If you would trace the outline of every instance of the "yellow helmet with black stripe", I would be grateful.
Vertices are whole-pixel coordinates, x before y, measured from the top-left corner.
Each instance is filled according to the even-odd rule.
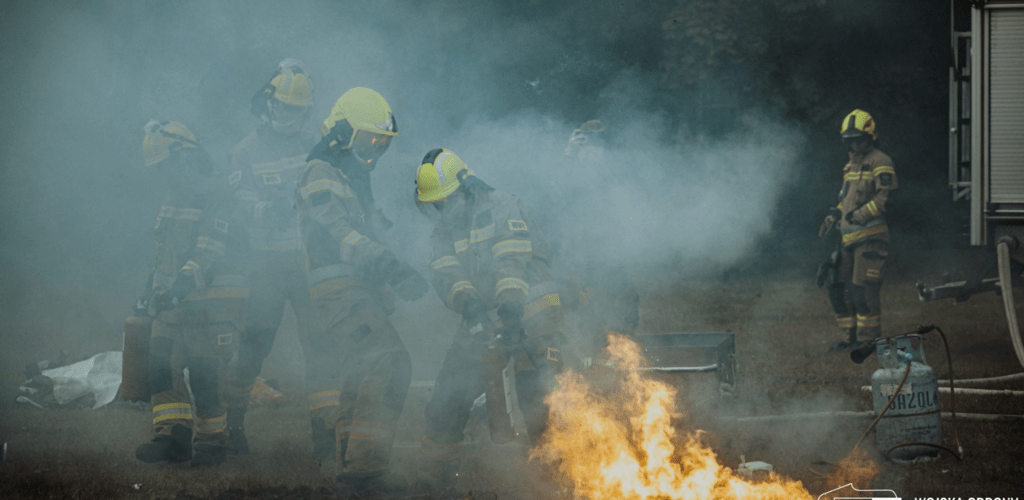
[[[870,136],[872,140],[877,139],[875,128],[875,122],[869,113],[859,109],[856,109],[844,117],[841,127],[841,137],[844,139],[852,139],[864,136]]]
[[[454,153],[448,149],[438,148],[430,151],[426,154],[417,170],[416,178],[417,190],[417,198],[420,202],[433,203],[446,198],[458,189],[463,179],[475,173]]]

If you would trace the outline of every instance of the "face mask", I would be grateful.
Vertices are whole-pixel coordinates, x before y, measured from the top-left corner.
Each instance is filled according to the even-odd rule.
[[[466,198],[463,193],[457,191],[443,200],[432,203],[427,203],[421,202],[417,199],[416,203],[421,212],[430,219],[433,224],[445,227],[462,227],[467,221],[467,207]]]
[[[271,124],[275,131],[284,135],[294,135],[301,131],[308,113],[307,112],[309,108],[300,106],[294,106],[272,99],[267,103],[270,107]]]

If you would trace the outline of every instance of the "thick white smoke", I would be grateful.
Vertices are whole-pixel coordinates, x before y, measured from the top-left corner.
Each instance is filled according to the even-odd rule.
[[[154,172],[142,166],[142,127],[149,119],[178,120],[189,127],[223,165],[231,147],[259,123],[249,112],[249,100],[286,56],[304,61],[313,79],[315,103],[308,126],[315,131],[337,97],[353,86],[373,87],[388,99],[397,117],[399,136],[374,173],[375,197],[395,225],[388,237],[399,255],[426,274],[428,224],[412,205],[413,175],[425,151],[439,146],[453,149],[487,182],[522,198],[567,267],[618,267],[667,280],[723,269],[750,253],[772,229],[774,209],[799,157],[802,139],[771,116],[751,116],[733,138],[713,143],[674,133],[673,116],[653,100],[654,89],[628,62],[604,60],[583,41],[560,39],[556,20],[539,14],[508,23],[513,6],[473,2],[168,2],[147,0],[135,2],[58,2],[6,6],[0,20],[3,44],[3,114],[0,151],[4,289],[16,290],[4,304],[5,338],[25,348],[15,358],[40,359],[65,346],[82,355],[120,347],[120,326],[152,265],[152,227],[160,191]],[[609,130],[601,158],[583,162],[565,156],[566,143],[574,128],[587,119],[600,118]],[[396,317],[438,326],[425,337],[447,334],[453,320],[434,297],[409,306]]]

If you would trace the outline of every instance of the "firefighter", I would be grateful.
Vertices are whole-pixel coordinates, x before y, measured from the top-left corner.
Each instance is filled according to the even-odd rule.
[[[244,302],[248,294],[242,264],[248,244],[244,221],[236,212],[236,206],[223,183],[216,183],[211,158],[191,132],[182,123],[149,121],[143,145],[146,166],[155,166],[167,189],[156,223],[156,261],[151,284],[153,291],[150,302],[157,315],[153,323],[150,342],[149,365],[153,425],[156,435],[152,441],[136,448],[136,457],[144,463],[190,461],[193,466],[208,466],[224,462],[227,454],[226,383],[232,376],[244,314]],[[183,378],[188,368],[188,386]],[[189,388],[195,405],[190,404]]]
[[[551,270],[551,249],[518,198],[495,189],[478,178],[456,154],[446,149],[433,149],[426,154],[417,170],[416,202],[421,211],[433,221],[431,266],[433,287],[446,306],[463,317],[436,380],[432,396],[425,409],[425,434],[420,448],[425,462],[420,474],[420,487],[437,493],[454,487],[460,463],[463,434],[474,400],[484,392],[487,396],[492,441],[500,443],[510,437],[497,438],[496,433],[510,433],[505,398],[506,391],[489,391],[491,380],[509,384],[501,375],[511,357],[514,368],[514,384],[530,441],[539,438],[547,422],[547,409],[542,397],[553,387],[554,375],[562,369],[561,301]],[[503,427],[493,423],[504,420]]]
[[[843,184],[838,196],[840,202],[830,210],[819,230],[819,236],[823,236],[838,227],[841,238],[835,257],[833,279],[822,280],[834,311],[841,338],[831,349],[848,349],[879,337],[881,333],[880,317],[881,309],[880,293],[884,267],[888,255],[890,238],[885,218],[887,202],[891,191],[897,188],[897,178],[891,158],[876,148],[876,124],[867,112],[856,109],[844,118],[841,127],[841,138],[849,148],[849,160],[843,170]]]
[[[401,338],[387,318],[394,305],[394,294],[406,301],[422,297],[430,286],[415,269],[397,259],[385,244],[384,234],[391,224],[374,204],[369,175],[398,132],[391,109],[380,93],[360,86],[347,91],[336,101],[321,128],[323,137],[308,156],[308,162],[299,175],[297,200],[310,296],[315,310],[327,330],[331,352],[340,364],[340,372],[333,386],[317,388],[321,403],[330,405],[324,419],[325,431],[335,438],[335,464],[343,493],[367,496],[392,487],[388,464],[396,427],[411,381],[411,358]]]
[[[246,324],[239,349],[237,384],[233,387],[228,411],[229,447],[235,453],[249,453],[243,423],[255,380],[272,348],[287,302],[296,316],[298,338],[306,361],[306,386],[313,387],[316,379],[326,376],[323,330],[314,319],[302,260],[298,216],[295,206],[295,191],[298,173],[306,165],[306,157],[319,138],[304,128],[313,102],[311,82],[302,62],[295,59],[285,59],[279,63],[277,71],[253,97],[251,112],[262,120],[262,124],[234,147],[231,157],[232,169],[229,179],[234,195],[251,219],[251,258],[249,272],[250,296],[247,309]],[[312,422],[315,455],[321,457],[333,453],[334,438],[323,433],[322,408],[309,407]]]
[[[576,294],[565,304],[576,311],[575,316],[579,318],[577,327],[581,330],[588,345],[582,346],[587,358],[599,355],[607,345],[607,334],[611,332],[634,335],[639,325],[639,294],[630,276],[621,267],[600,265],[592,262],[569,262],[565,259],[559,259],[566,268],[565,274],[569,276],[567,288]],[[592,177],[604,160],[607,134],[605,125],[597,118],[585,122],[572,132],[565,151],[568,168],[578,175]],[[562,243],[560,250],[563,255],[578,255],[582,242],[571,239]]]

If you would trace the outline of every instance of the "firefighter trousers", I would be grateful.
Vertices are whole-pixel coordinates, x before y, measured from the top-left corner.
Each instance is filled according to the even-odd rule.
[[[880,293],[885,262],[888,256],[888,243],[884,241],[870,240],[858,245],[842,248],[836,282],[828,288],[829,297],[837,322],[837,326],[844,341],[849,340],[869,341],[880,336],[881,332],[880,318],[881,312]]]
[[[411,358],[399,335],[388,319],[377,288],[349,280],[348,284],[325,290],[323,286],[318,287],[312,302],[320,320],[326,327],[329,351],[336,363],[331,376],[323,379],[313,389],[310,404],[312,418],[321,418],[332,429],[336,440],[335,459],[340,477],[360,478],[383,473],[388,469],[396,425],[402,411],[411,381]]]
[[[425,431],[421,446],[421,453],[426,461],[428,470],[456,470],[462,453],[462,442],[474,400],[485,392],[485,370],[501,369],[505,366],[487,366],[487,344],[474,338],[467,325],[461,324],[435,382],[432,396],[425,409]],[[527,334],[519,345],[509,351],[514,358],[516,393],[529,438],[533,443],[541,436],[547,424],[548,409],[543,397],[554,387],[554,376],[561,371],[563,365],[561,347],[564,342],[559,327],[561,323],[561,309],[556,306],[547,309],[522,322]]]
[[[194,445],[223,446],[226,438],[227,386],[232,383],[244,304],[243,298],[215,298],[202,300],[187,300],[173,310],[163,312],[154,320],[151,337],[149,362],[153,427],[157,433],[170,435],[173,425],[182,425],[195,430]],[[190,403],[189,388],[194,399],[195,407]],[[186,367],[188,375],[187,382],[185,376]]]
[[[229,408],[243,410],[247,407],[255,380],[260,374],[265,359],[269,356],[284,315],[286,303],[290,305],[296,319],[297,334],[305,359],[305,381],[307,388],[318,384],[313,381],[329,376],[330,359],[328,355],[324,329],[315,318],[309,294],[309,289],[304,278],[305,273],[300,254],[296,252],[262,252],[248,278],[250,293],[246,308],[246,326],[241,335],[239,348],[237,381],[230,389]]]

